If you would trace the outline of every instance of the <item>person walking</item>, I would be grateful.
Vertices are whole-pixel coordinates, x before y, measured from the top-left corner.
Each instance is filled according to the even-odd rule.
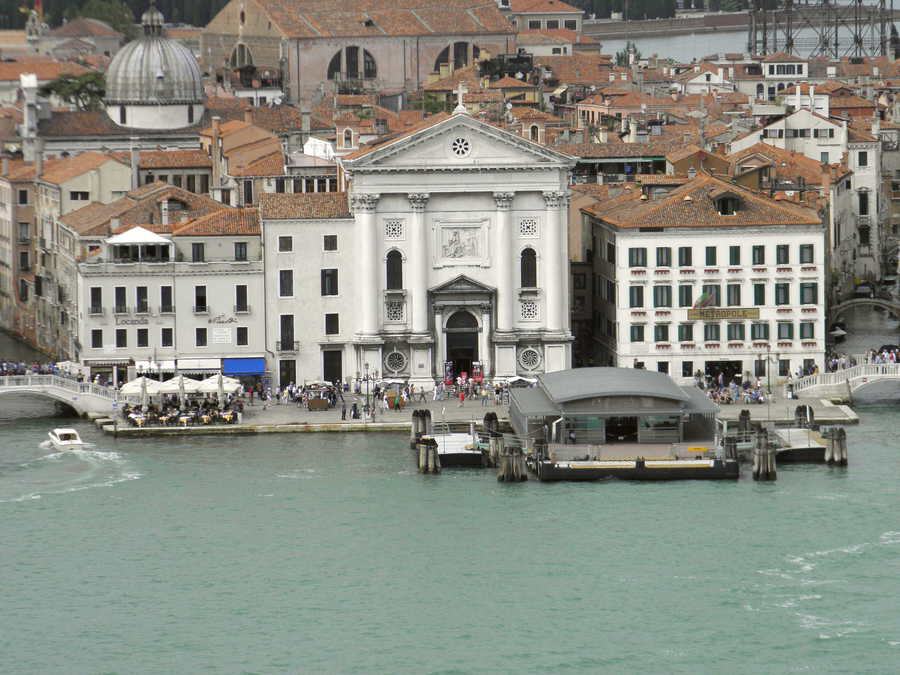
[[[459,402],[458,407],[463,407],[466,396],[465,390],[463,387],[459,387],[459,391],[458,396]]]
[[[342,402],[341,413],[341,419],[342,421],[346,421],[347,417],[347,407],[346,403],[347,402]],[[342,400],[343,401],[343,397]]]

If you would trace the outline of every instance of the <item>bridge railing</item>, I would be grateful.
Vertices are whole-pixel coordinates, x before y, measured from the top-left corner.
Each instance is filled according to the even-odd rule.
[[[807,376],[794,381],[794,391],[802,391],[820,385],[837,385],[860,378],[872,378],[891,377],[900,378],[900,364],[862,364],[833,372]]]
[[[118,400],[119,396],[116,389],[88,382],[79,382],[73,379],[54,375],[27,375],[5,376],[0,377],[0,387],[20,387],[24,388],[40,386],[49,386],[77,393],[93,395],[113,401]]]

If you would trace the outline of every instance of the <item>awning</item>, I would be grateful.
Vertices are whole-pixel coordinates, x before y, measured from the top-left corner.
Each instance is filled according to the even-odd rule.
[[[176,368],[176,364],[175,360],[164,360],[156,362],[147,360],[145,361],[135,361],[135,368],[137,372],[174,372]]]
[[[567,85],[563,85],[563,86],[558,87],[553,91],[551,95],[557,97],[559,96],[567,90]]]
[[[221,369],[221,359],[217,358],[182,358],[177,360],[177,370],[182,373],[187,372],[198,372],[217,371]]]
[[[84,359],[85,365],[89,367],[108,366],[112,366],[127,365],[131,363],[131,358],[106,358],[88,359]]]
[[[266,368],[265,359],[256,357],[242,357],[240,358],[226,358],[222,359],[222,371],[224,375],[231,376],[245,376],[264,375]]]
[[[109,238],[105,241],[109,245],[171,245],[172,241],[163,237],[140,226],[136,226],[122,233]]]

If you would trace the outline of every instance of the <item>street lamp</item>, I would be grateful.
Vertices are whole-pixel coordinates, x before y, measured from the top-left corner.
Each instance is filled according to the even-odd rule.
[[[368,419],[369,414],[370,410],[369,387],[369,364],[367,361],[364,365],[364,377],[366,385],[366,401],[364,409],[364,418]]]

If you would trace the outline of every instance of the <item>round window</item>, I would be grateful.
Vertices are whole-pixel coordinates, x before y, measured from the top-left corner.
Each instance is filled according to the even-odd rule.
[[[519,355],[519,364],[525,369],[531,371],[537,369],[541,362],[541,356],[539,351],[534,348],[529,347],[522,350]]]
[[[401,371],[405,368],[407,361],[406,355],[398,351],[391,351],[385,358],[385,367],[392,372],[396,373]]]
[[[465,138],[461,137],[457,137],[450,143],[451,152],[458,157],[465,157],[469,155],[471,151],[471,146],[469,141]]]

